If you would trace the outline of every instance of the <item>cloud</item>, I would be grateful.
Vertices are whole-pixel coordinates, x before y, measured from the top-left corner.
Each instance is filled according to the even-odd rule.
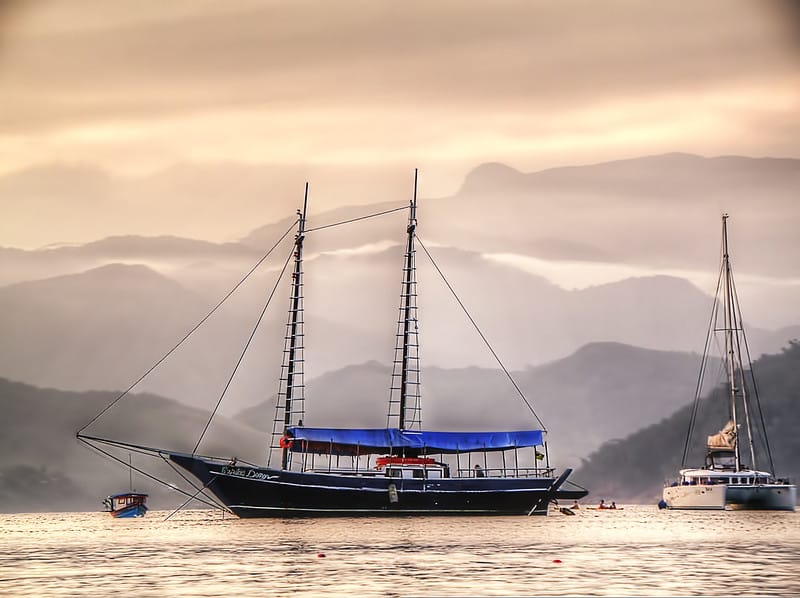
[[[242,0],[233,4],[202,0],[190,3],[122,0],[98,6],[93,0],[17,3],[0,18],[0,175],[45,163],[81,163],[115,174],[147,178],[179,164],[232,164],[286,169],[302,185],[302,173],[339,170],[400,174],[419,167],[424,174],[424,196],[453,194],[469,169],[483,162],[503,162],[528,173],[549,167],[679,151],[707,155],[727,154],[800,156],[797,129],[800,95],[796,28],[789,3],[716,0],[692,3],[498,1],[490,3],[440,2],[381,3],[363,0],[336,2]],[[186,188],[159,189],[159,197],[187,198]],[[220,196],[191,192],[199,209]]]
[[[452,112],[476,110],[559,110],[632,95],[719,86],[723,82],[756,76],[784,77],[798,65],[783,23],[766,5],[724,2],[685,4],[501,2],[486,4],[456,2],[392,4],[352,1],[342,4],[308,2],[242,3],[225,10],[208,2],[165,10],[156,3],[113,3],[100,11],[90,2],[51,3],[21,12],[8,34],[11,42],[0,73],[0,83],[6,88],[3,126],[20,129],[62,127],[74,122],[148,118],[234,110],[308,114],[321,109],[359,113],[364,106],[377,105],[400,109],[414,107]]]

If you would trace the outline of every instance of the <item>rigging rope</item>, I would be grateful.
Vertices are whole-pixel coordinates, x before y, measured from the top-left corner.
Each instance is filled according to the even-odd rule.
[[[109,452],[102,449],[86,439],[84,436],[78,439],[92,450],[97,452],[152,480],[170,489],[186,496],[191,496],[188,492],[153,475],[140,468],[133,466]],[[197,500],[213,508],[221,508],[219,504],[198,498]],[[150,456],[155,456],[151,453],[147,453],[138,449],[136,452],[140,454],[147,454]],[[196,490],[196,486],[189,481],[189,482]],[[115,445],[112,443],[106,442],[106,444]]]
[[[358,221],[380,216],[399,211],[408,209],[407,205],[367,215],[346,220],[308,229],[306,229],[305,233],[313,232]]]
[[[295,226],[297,221],[296,219],[280,238],[255,264],[244,276],[186,335],[132,384],[78,431],[76,436],[80,437],[81,433],[96,421],[115,405],[171,355],[175,351],[222,306],[222,305],[253,273],[269,256],[291,231]]]
[[[198,489],[196,493],[188,498],[179,506],[168,515],[164,520],[165,521],[169,520],[173,516],[181,510],[188,504],[207,489],[216,480],[218,476],[214,475],[210,480],[199,489]]]
[[[769,442],[759,394],[753,367],[751,356],[742,318],[738,294],[733,278],[731,281],[737,309],[740,328],[750,372],[750,377],[752,384],[760,421],[764,444],[768,456],[770,467],[770,472],[774,475],[775,471],[772,453]],[[754,462],[751,467],[755,469],[756,465]]]
[[[281,280],[292,257],[295,250],[294,245],[287,257],[279,275],[276,280],[270,293],[243,349],[215,406],[192,452],[192,456],[194,456],[220,406],[223,399],[234,378],[243,359],[248,350],[257,330],[260,325]]]
[[[445,276],[420,238],[417,233],[416,238],[425,253],[469,320],[491,353],[529,410],[534,417],[542,427],[545,433],[547,428],[538,416],[530,403],[493,348],[468,311],[450,283]]]
[[[213,410],[202,431],[192,452],[193,457],[195,455],[217,412],[244,358],[270,304],[295,250],[294,246],[287,258],[260,314],[219,398]],[[346,224],[407,209],[407,205],[402,207],[371,214],[364,216],[322,226],[304,231],[306,233],[332,227]],[[276,246],[285,238],[289,231],[287,230],[278,242]],[[292,225],[292,229],[297,222],[297,221]]]
[[[700,371],[698,376],[691,415],[681,463],[681,468],[685,468],[689,449],[690,442],[694,432],[697,414],[702,391],[704,378],[708,363],[708,358],[711,344],[714,339],[713,331],[715,327],[715,323],[719,307],[718,297],[723,277],[723,268],[721,268],[719,274],[708,328],[701,363]]]

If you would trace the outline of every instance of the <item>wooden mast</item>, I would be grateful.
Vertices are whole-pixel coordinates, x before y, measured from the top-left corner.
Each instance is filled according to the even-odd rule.
[[[292,289],[287,330],[288,342],[288,349],[284,409],[284,432],[292,423],[292,404],[294,397],[295,379],[297,375],[301,376],[300,386],[302,386],[302,365],[298,372],[298,354],[302,355],[303,342],[301,328],[302,292],[302,260],[308,197],[308,183],[306,183],[302,213],[298,209],[298,231],[295,236],[294,266],[292,276]],[[282,447],[281,469],[287,469],[289,448]]]
[[[410,204],[409,219],[407,229],[407,243],[404,268],[403,296],[402,339],[401,375],[399,411],[399,430],[405,430],[407,425],[406,412],[408,400],[410,345],[411,323],[416,324],[416,318],[412,311],[412,304],[415,295],[414,256],[415,249],[414,245],[416,222],[417,181],[418,172],[415,168],[413,198]]]

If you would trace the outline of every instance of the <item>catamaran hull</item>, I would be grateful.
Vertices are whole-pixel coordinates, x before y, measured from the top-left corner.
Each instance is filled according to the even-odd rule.
[[[671,509],[702,510],[721,510],[727,507],[736,510],[778,510],[795,511],[797,502],[796,486],[783,484],[749,485],[735,485],[717,484],[715,485],[681,485],[664,488],[663,497],[667,507]]]
[[[715,485],[680,485],[665,487],[663,491],[663,499],[668,509],[685,510],[724,510],[726,499],[726,486],[722,484]]]
[[[263,517],[437,515],[547,515],[549,501],[557,497],[558,487],[564,478],[447,478],[426,480],[376,476],[299,472],[227,465],[216,461],[183,455],[171,455],[170,459],[191,473],[237,516],[245,518]]]
[[[726,503],[733,509],[738,510],[778,510],[795,511],[797,503],[796,485],[783,484],[769,484],[765,485],[727,485]]]

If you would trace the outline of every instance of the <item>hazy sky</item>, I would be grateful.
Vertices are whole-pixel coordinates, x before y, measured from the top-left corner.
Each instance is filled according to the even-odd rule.
[[[298,202],[301,180],[312,178],[316,208],[407,197],[411,170],[418,166],[424,174],[424,196],[446,195],[456,190],[469,170],[484,162],[503,162],[522,171],[676,151],[720,155],[800,157],[800,13],[791,3],[719,0],[698,2],[591,1],[393,2],[374,1],[138,0],[13,0],[0,3],[0,193],[6,212],[30,210],[0,232],[0,246],[35,247],[50,242],[98,239],[103,231],[121,232],[106,222],[87,228],[90,216],[62,217],[57,202],[87,202],[106,192],[102,178],[29,169],[54,164],[104,169],[112,176],[145,177],[149,183],[132,191],[138,201],[158,197],[176,178],[150,179],[190,164],[204,168],[261,167],[293,173],[291,189],[273,195],[288,200],[280,215],[290,213]],[[244,234],[262,221],[229,224],[215,212],[194,229],[175,228],[174,233],[219,240]],[[39,185],[47,178],[51,204],[12,203],[18,180]],[[176,188],[171,195],[195,208],[208,201],[189,188]],[[58,231],[36,226],[42,212],[53,212],[61,227]],[[352,189],[369,176],[386,184],[361,195]],[[149,231],[137,224],[130,232],[164,233],[173,216],[159,215],[161,228]],[[334,193],[336,173],[353,183],[346,192]],[[230,178],[247,179],[249,173],[233,170]],[[195,180],[196,170],[188,170],[182,178]],[[186,207],[175,206],[175,223]]]

